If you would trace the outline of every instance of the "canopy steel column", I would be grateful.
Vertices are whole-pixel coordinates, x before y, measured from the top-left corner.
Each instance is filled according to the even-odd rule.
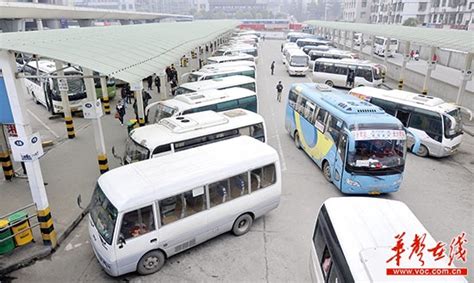
[[[472,69],[471,69],[474,56],[474,54],[469,52],[466,56],[465,60],[464,69],[460,71],[462,75],[461,80],[461,82],[456,99],[456,103],[457,105],[461,105],[463,96],[464,96],[465,91],[466,87],[468,81],[472,80]]]
[[[343,44],[343,50],[347,50],[346,42],[347,38],[347,31],[344,31]]]
[[[61,90],[61,87],[60,89],[60,93],[63,110],[64,115],[64,119],[68,136],[69,140],[75,138],[75,133],[73,121],[69,103],[68,90]],[[55,61],[55,66],[57,71],[57,75],[60,77],[64,77],[64,72],[63,68],[64,68],[63,62],[56,60]],[[67,86],[67,79],[62,78],[64,79],[58,79],[58,83],[61,80],[65,80]]]
[[[137,109],[138,119],[138,123],[140,127],[144,126],[145,124],[144,113],[144,109],[142,87],[142,89],[134,91],[135,95],[135,101]]]
[[[375,45],[374,40],[375,40],[375,36],[371,35],[370,38],[371,43],[370,54],[370,59],[373,60],[374,54]]]
[[[337,39],[338,48],[341,48],[341,30],[338,30],[338,41]]]
[[[405,47],[403,57],[402,67],[400,71],[400,73],[398,85],[398,89],[402,90],[403,89],[404,79],[405,72],[407,63],[410,59],[410,48],[411,42],[409,41],[407,41],[405,45]]]
[[[353,52],[354,52],[354,33],[352,30],[350,33],[350,51]]]
[[[101,90],[102,94],[101,95],[101,99],[103,103],[104,112],[107,116],[108,115],[111,113],[110,106],[110,102],[108,92],[107,81],[106,77],[102,76],[103,77],[100,77]]]
[[[362,59],[363,55],[364,42],[363,39],[363,35],[361,32],[361,36],[359,48],[359,59]]]
[[[104,139],[103,131],[100,117],[91,119],[94,131],[94,135],[100,173],[103,174],[109,170],[107,157]],[[88,78],[84,78],[86,89],[87,96],[87,100],[91,103],[95,104],[98,101],[95,87],[92,70],[83,67],[83,74]]]
[[[433,61],[433,57],[435,53],[435,47],[430,47],[430,55],[427,61],[428,66],[427,67],[426,75],[425,75],[422,93],[423,95],[427,95],[428,93],[428,88],[429,80],[431,79],[431,75],[432,71],[435,67],[436,62]]]
[[[332,38],[331,40],[334,44],[335,43],[336,33],[335,29],[332,29],[332,36],[331,34]]]
[[[27,93],[26,88],[22,80],[15,77],[17,67],[14,54],[5,50],[0,50],[0,67],[2,70],[6,89],[17,133],[19,139],[26,140],[30,138],[32,134],[32,130],[28,116],[24,105],[24,101],[21,97],[26,97]],[[38,159],[30,161],[24,162],[26,168],[28,179],[28,183],[30,188],[33,201],[36,205],[41,231],[43,243],[50,246],[55,247],[57,243],[56,234],[51,216],[48,199],[45,188],[39,160]]]

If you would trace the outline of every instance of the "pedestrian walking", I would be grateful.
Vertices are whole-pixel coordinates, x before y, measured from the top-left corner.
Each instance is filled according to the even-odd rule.
[[[157,93],[160,94],[161,82],[160,77],[155,74],[155,78],[154,81],[155,85],[157,88]]]
[[[177,85],[178,81],[178,73],[174,66],[174,64],[172,64],[171,67],[171,79],[173,79],[174,78],[176,82]]]
[[[170,66],[167,66],[165,70],[165,72],[167,76],[167,81],[170,82],[172,77],[172,71]]]
[[[279,81],[276,87],[277,93],[277,101],[280,102],[281,102],[281,96],[283,88],[283,86],[281,82],[282,81]]]
[[[124,117],[126,113],[124,100],[122,99],[120,100],[119,100],[116,106],[116,111],[117,111],[115,115],[116,118],[119,119],[121,126],[123,126],[124,121]]]
[[[274,75],[275,62],[274,60],[271,64],[271,68],[270,66],[271,70],[271,75]]]
[[[352,88],[353,88],[354,84],[355,76],[355,70],[353,69],[349,69],[349,71],[347,75],[346,84],[347,87]]]
[[[152,98],[149,92],[144,90],[142,90],[143,107],[145,109],[148,105],[149,100]]]
[[[151,75],[146,78],[148,89],[148,90],[152,90],[153,80],[153,76]]]
[[[411,50],[410,53],[410,60],[413,60],[414,58],[415,51],[413,50]]]

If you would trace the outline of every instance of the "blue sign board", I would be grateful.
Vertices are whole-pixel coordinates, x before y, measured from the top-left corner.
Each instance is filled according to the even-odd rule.
[[[14,124],[13,116],[8,98],[6,89],[3,77],[0,76],[0,124]]]

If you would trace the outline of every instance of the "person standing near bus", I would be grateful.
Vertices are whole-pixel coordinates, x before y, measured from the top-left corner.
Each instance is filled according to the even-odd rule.
[[[346,86],[352,88],[354,87],[355,74],[355,70],[350,68],[348,69],[348,73],[346,81]]]
[[[281,82],[282,81],[279,81],[276,87],[277,91],[277,101],[280,102],[281,102],[281,96],[283,88],[283,86]]]
[[[148,90],[152,90],[153,80],[153,78],[151,74],[150,76],[149,76],[146,78]]]
[[[271,75],[274,75],[275,62],[274,60],[271,64],[271,68],[270,66],[271,70]]]
[[[160,78],[159,76],[155,74],[155,77],[154,82],[157,88],[157,93],[160,94],[161,82]]]
[[[116,106],[116,111],[117,111],[116,116],[117,120],[118,118],[122,127],[123,126],[124,118],[124,117],[126,113],[125,106],[123,98],[122,100],[119,100]]]

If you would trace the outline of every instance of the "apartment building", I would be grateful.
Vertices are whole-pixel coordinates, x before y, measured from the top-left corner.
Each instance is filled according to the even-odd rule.
[[[428,17],[428,26],[432,27],[443,28],[464,29],[468,29],[473,26],[474,10],[474,0],[431,0]]]
[[[344,0],[342,4],[342,20],[346,22],[365,23],[369,23],[371,14],[370,15],[372,0]]]
[[[372,0],[370,12],[371,14],[370,19],[370,23],[385,24],[403,24],[407,19],[412,18],[416,18],[419,24],[423,24],[427,23],[428,19],[430,1],[426,0]]]

